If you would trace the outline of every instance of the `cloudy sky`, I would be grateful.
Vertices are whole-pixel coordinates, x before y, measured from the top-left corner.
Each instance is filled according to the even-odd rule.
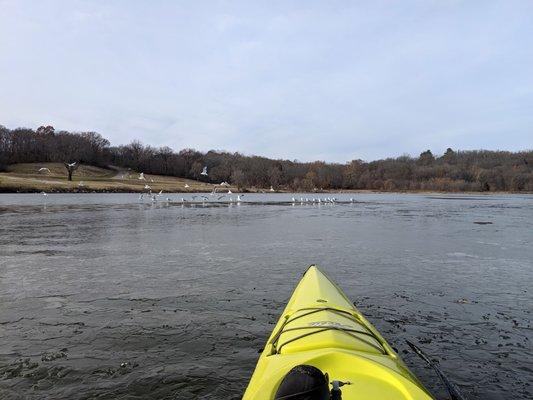
[[[58,129],[99,132],[117,145],[138,139],[147,144],[175,148],[220,149],[287,159],[341,161],[357,158],[368,160],[409,153],[415,155],[428,148],[439,154],[449,146],[455,149],[533,149],[533,1],[429,1],[98,1],[0,1],[0,123],[10,128],[51,124]]]

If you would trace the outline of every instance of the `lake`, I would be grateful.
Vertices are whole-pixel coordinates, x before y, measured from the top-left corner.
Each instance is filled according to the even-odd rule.
[[[443,394],[435,374],[409,352],[404,339],[411,339],[441,364],[441,368],[472,399],[531,398],[533,365],[531,312],[533,308],[533,195],[336,194],[339,200],[356,201],[340,204],[292,203],[291,197],[318,197],[314,194],[246,194],[240,204],[213,204],[213,197],[204,205],[181,204],[181,197],[192,201],[192,195],[166,194],[154,203],[135,194],[1,194],[0,199],[0,395],[3,399],[240,399],[254,368],[259,353],[307,265],[317,263],[332,277],[400,354],[416,375],[435,393]]]

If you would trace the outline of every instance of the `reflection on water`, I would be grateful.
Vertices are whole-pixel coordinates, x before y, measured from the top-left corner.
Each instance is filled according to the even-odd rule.
[[[348,204],[291,203],[293,195],[246,195],[240,204],[182,205],[180,195],[164,195],[172,201],[140,202],[137,195],[27,195],[0,195],[0,397],[11,399],[127,399],[160,398],[239,399],[245,388],[260,350],[305,267],[313,262],[322,266],[357,304],[428,387],[441,394],[436,376],[408,351],[403,339],[417,340],[426,351],[441,360],[441,367],[474,399],[529,398],[532,351],[531,339],[533,196],[462,196],[365,194],[337,196]]]

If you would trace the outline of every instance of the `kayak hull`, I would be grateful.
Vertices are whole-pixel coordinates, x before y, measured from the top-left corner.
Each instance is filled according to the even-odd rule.
[[[379,333],[354,306],[338,286],[334,283],[316,266],[311,266],[306,272],[294,292],[266,344],[242,400],[272,400],[284,376],[295,366],[304,364],[314,366],[328,374],[329,380],[337,380],[351,383],[342,387],[342,399],[398,399],[429,400],[433,398],[420,382],[409,370],[397,354]]]

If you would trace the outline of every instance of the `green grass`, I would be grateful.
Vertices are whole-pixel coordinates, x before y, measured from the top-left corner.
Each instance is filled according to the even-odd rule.
[[[28,163],[10,165],[5,173],[0,173],[0,192],[38,192],[42,191],[53,192],[77,192],[81,191],[96,192],[145,192],[145,185],[149,185],[154,192],[162,191],[167,192],[210,192],[215,185],[193,180],[166,176],[145,174],[145,180],[138,180],[139,172],[117,169],[109,169],[86,165],[81,165],[73,174],[73,182],[68,182],[66,168],[61,163]],[[39,168],[48,168],[50,172],[39,172]],[[237,188],[231,187],[232,192]]]

